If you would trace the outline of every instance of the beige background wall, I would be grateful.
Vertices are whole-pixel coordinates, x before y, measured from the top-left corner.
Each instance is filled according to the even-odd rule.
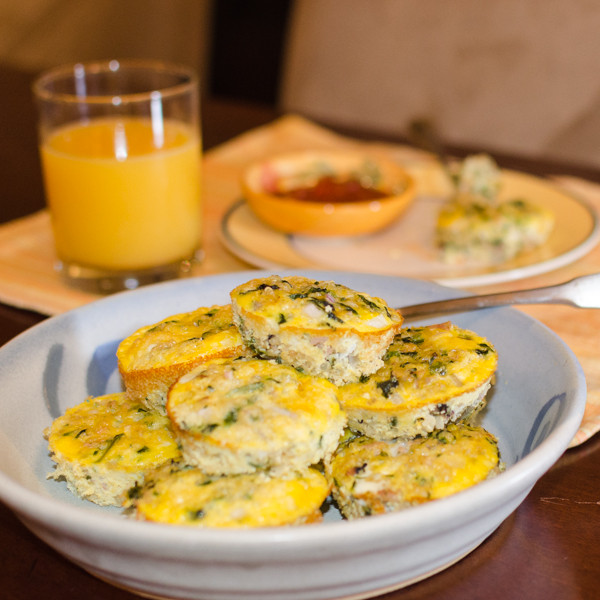
[[[283,110],[297,111],[329,122],[379,130],[385,133],[403,133],[410,119],[426,117],[436,122],[443,137],[450,143],[578,162],[600,167],[600,0],[296,0],[288,42],[280,101]],[[153,57],[185,63],[197,69],[202,79],[207,76],[210,43],[213,0],[0,0],[0,61],[34,71],[65,62],[112,57]]]
[[[281,101],[283,108],[300,111],[333,123],[359,125],[387,132],[403,132],[411,118],[433,118],[447,142],[590,163],[600,167],[600,1],[588,0],[297,0],[290,38]]]
[[[212,0],[0,0],[0,61],[33,71],[60,64],[83,60],[132,57],[139,58],[156,58],[184,63],[205,74],[210,42],[210,15]]]

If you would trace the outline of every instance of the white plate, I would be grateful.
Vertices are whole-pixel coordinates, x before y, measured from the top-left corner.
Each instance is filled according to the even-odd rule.
[[[124,517],[118,509],[105,509],[73,497],[63,483],[45,479],[52,466],[41,431],[57,416],[86,397],[120,389],[114,352],[120,340],[138,327],[179,312],[214,303],[228,303],[228,292],[240,283],[265,273],[248,272],[164,283],[109,297],[46,321],[25,332],[0,349],[2,384],[0,391],[0,497],[36,535],[89,572],[120,587],[156,597],[214,600],[304,600],[369,597],[403,586],[443,569],[474,549],[519,505],[536,481],[562,455],[580,424],[585,404],[585,381],[575,357],[559,338],[532,318],[511,309],[494,309],[455,315],[452,320],[489,338],[496,345],[500,357],[497,381],[482,423],[499,438],[502,456],[509,468],[500,476],[459,494],[398,513],[366,518],[355,522],[335,521],[311,526],[254,530],[204,530],[139,522]],[[336,272],[312,271],[300,273],[316,279],[331,279],[384,298],[395,307],[459,294],[431,283],[389,277]]]
[[[464,287],[493,284],[527,277],[557,269],[578,259],[589,252],[600,240],[600,230],[596,214],[586,203],[546,180],[513,171],[503,171],[502,198],[520,197],[553,210],[556,217],[556,227],[544,245],[503,264],[490,267],[474,266],[451,267],[441,262],[434,244],[434,224],[446,191],[440,183],[439,173],[422,173],[413,168],[412,172],[417,180],[417,199],[397,222],[376,234],[358,237],[324,238],[283,234],[262,223],[254,214],[244,201],[236,203],[223,218],[221,233],[222,241],[231,252],[249,264],[268,269],[297,268],[319,268],[394,275],[430,280],[449,286]]]

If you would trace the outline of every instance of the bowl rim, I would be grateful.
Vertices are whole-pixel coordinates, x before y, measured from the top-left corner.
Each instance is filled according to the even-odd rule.
[[[494,510],[494,501],[517,497],[525,489],[529,490],[560,456],[571,438],[572,424],[566,422],[561,424],[539,446],[495,477],[454,495],[402,511],[349,521],[326,522],[300,528],[208,529],[176,526],[158,523],[149,523],[126,518],[119,512],[102,512],[91,507],[74,506],[54,497],[41,495],[26,488],[0,471],[1,499],[18,515],[58,531],[89,536],[94,531],[94,538],[110,541],[130,539],[129,548],[138,548],[140,542],[163,544],[178,543],[182,549],[190,545],[210,547],[214,549],[228,550],[235,546],[243,553],[244,549],[255,551],[276,545],[280,548],[292,545],[295,551],[305,546],[308,550],[316,543],[343,547],[349,536],[353,539],[356,550],[347,552],[351,555],[359,553],[374,536],[380,539],[400,530],[406,535],[435,527],[437,533],[446,523],[448,529],[453,529],[452,520],[466,513],[472,518]],[[576,426],[579,422],[574,415],[571,420]],[[502,488],[502,495],[497,494],[497,488]]]

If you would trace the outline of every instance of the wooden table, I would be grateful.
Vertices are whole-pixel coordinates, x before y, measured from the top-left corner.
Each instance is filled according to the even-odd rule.
[[[583,600],[600,597],[600,482],[600,434],[590,440],[566,453],[538,483],[520,507],[478,548],[456,565],[426,580],[384,596],[396,600],[485,598],[489,600],[510,598]],[[6,507],[0,504],[0,561],[0,597],[10,600],[47,600],[84,597],[96,599],[133,600],[135,596],[96,579],[62,557],[31,534]],[[35,114],[29,95],[30,75],[0,67],[2,135],[0,139],[0,223],[31,213],[44,205],[35,138]],[[269,121],[277,115],[271,109],[210,100],[203,105],[204,146],[210,148],[247,129]],[[590,331],[564,307],[544,307],[543,318],[548,323],[562,327],[571,320],[586,352],[587,368],[600,375],[600,344],[595,331]],[[0,345],[43,319],[43,315],[0,304]],[[501,165],[540,174],[569,173],[600,182],[600,172],[573,166],[553,165],[501,155]],[[224,253],[222,259],[228,270],[248,267],[213,244],[210,250]]]

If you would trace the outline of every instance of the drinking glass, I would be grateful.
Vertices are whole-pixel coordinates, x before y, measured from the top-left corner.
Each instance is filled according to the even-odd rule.
[[[197,76],[187,68],[155,61],[112,60],[56,68],[41,75],[34,83],[33,89],[39,112],[39,139],[46,198],[50,213],[59,269],[66,280],[75,287],[101,293],[113,292],[180,276],[189,272],[193,263],[201,258],[201,143]]]

